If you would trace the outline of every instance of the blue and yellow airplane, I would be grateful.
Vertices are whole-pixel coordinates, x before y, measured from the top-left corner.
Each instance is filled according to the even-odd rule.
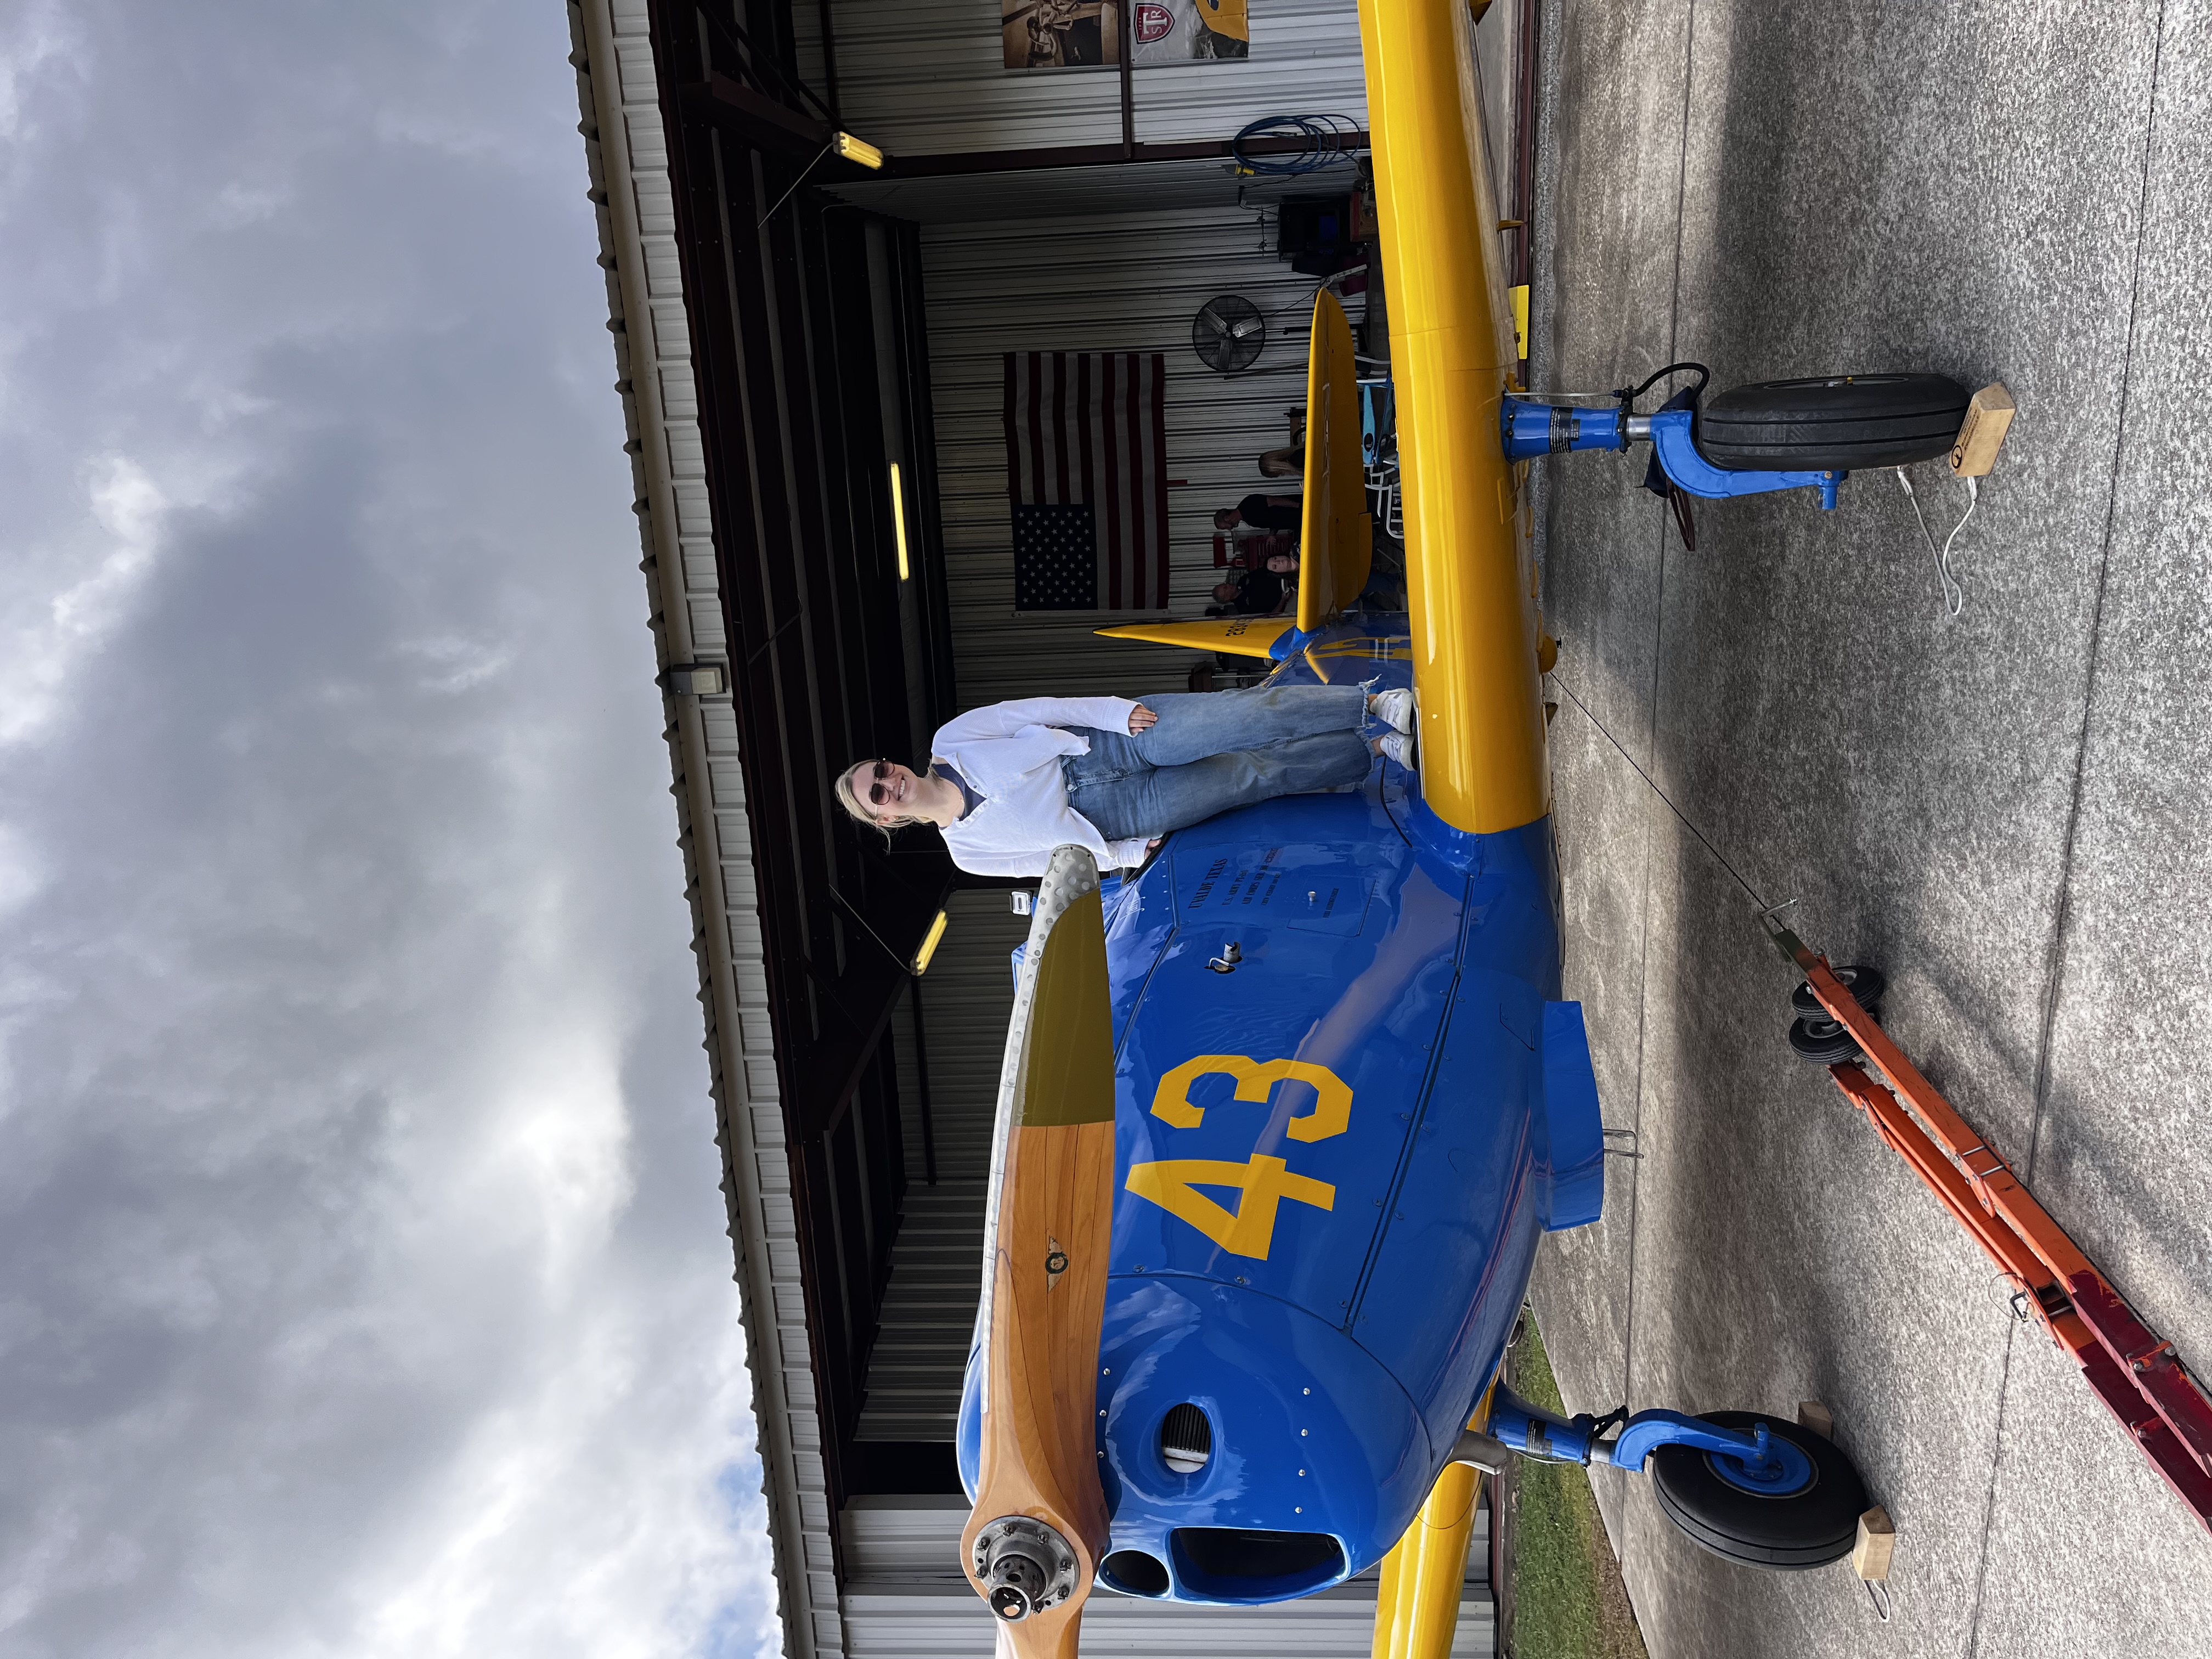
[[[1599,1103],[1581,1008],[1561,999],[1560,893],[1547,759],[1542,635],[1516,455],[1576,447],[1605,423],[1589,410],[1531,415],[1510,383],[1519,353],[1492,254],[1498,213],[1467,126],[1470,12],[1455,0],[1363,0],[1361,14],[1404,500],[1407,611],[1346,617],[1371,551],[1349,327],[1332,296],[1318,301],[1310,370],[1304,566],[1297,618],[1109,630],[1271,657],[1277,682],[1411,685],[1418,695],[1419,776],[1382,763],[1363,793],[1283,799],[1176,833],[1144,872],[1106,894],[1086,854],[1062,848],[1038,893],[1001,1081],[981,1310],[960,1422],[961,1469],[974,1504],[961,1561],[1014,1653],[1070,1659],[1091,1587],[1196,1603],[1250,1604],[1309,1595],[1383,1560],[1376,1655],[1424,1659],[1449,1651],[1480,1471],[1512,1453],[1651,1470],[1662,1506],[1698,1543],[1741,1563],[1811,1567],[1848,1553],[1866,1492],[1844,1455],[1809,1428],[1753,1413],[1552,1419],[1497,1386],[1542,1232],[1595,1221],[1605,1184]],[[1677,480],[1709,495],[1805,483],[1831,497],[1839,469],[1784,473]],[[1624,405],[1606,447],[1631,437]]]

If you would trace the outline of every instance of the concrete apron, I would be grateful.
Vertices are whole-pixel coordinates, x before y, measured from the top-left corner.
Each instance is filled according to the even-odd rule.
[[[1893,474],[1853,477],[1832,514],[1805,495],[1700,504],[1692,554],[1639,482],[1643,457],[1572,456],[1538,464],[1547,619],[1561,640],[1553,761],[1568,904],[1567,993],[1585,1003],[1608,1124],[1638,1129],[1641,1162],[1615,1161],[1603,1223],[1548,1242],[1534,1297],[1568,1405],[1789,1410],[1819,1397],[1899,1528],[1893,1625],[1882,1630],[1850,1571],[1759,1574],[1702,1555],[1664,1521],[1643,1480],[1595,1471],[1597,1492],[1654,1656],[1913,1653],[2029,1656],[2199,1650],[2212,1592],[2212,1546],[2039,1330],[2014,1324],[1986,1261],[1784,1035],[1791,977],[1761,938],[1746,882],[1832,957],[1884,967],[1891,1030],[2186,1358],[2212,1370],[2212,950],[2195,917],[2212,905],[2211,571],[2207,458],[2193,409],[2212,366],[2203,314],[2212,213],[2212,20],[2157,7],[2038,5],[1974,17],[1902,3],[1842,9],[1796,0],[1640,0],[1607,8],[1552,0],[1543,7],[1533,385],[1574,391],[1629,384],[1674,357],[1709,362],[1716,387],[1794,374],[1913,368],[2010,385],[2022,412],[1955,556],[1967,602],[1954,622]],[[1938,463],[1915,473],[1938,539],[1966,502]],[[1718,851],[1686,831],[1638,766]]]

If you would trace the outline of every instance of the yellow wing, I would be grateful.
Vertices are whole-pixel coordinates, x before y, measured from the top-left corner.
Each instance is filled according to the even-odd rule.
[[[1518,526],[1516,477],[1502,451],[1498,419],[1513,347],[1497,263],[1497,213],[1478,127],[1469,9],[1435,0],[1362,0],[1360,10],[1395,401],[1424,799],[1448,824],[1475,833],[1517,829],[1546,813],[1549,802],[1532,560]]]
[[[1224,617],[1183,621],[1127,624],[1095,630],[1101,636],[1137,640],[1269,659],[1272,643],[1292,625],[1288,617]]]
[[[1372,519],[1368,514],[1354,341],[1342,304],[1326,289],[1317,297],[1310,336],[1307,396],[1307,433],[1297,623],[1303,630],[1314,630],[1359,592],[1367,582],[1372,556]]]

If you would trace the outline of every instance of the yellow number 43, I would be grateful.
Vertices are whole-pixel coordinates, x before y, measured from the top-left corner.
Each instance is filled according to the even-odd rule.
[[[1210,1160],[1170,1160],[1133,1166],[1127,1184],[1127,1190],[1163,1207],[1231,1253],[1258,1260],[1267,1259],[1279,1203],[1285,1199],[1332,1211],[1335,1192],[1333,1185],[1289,1172],[1284,1159],[1255,1153],[1246,1164]],[[1234,1213],[1196,1189],[1200,1186],[1237,1188],[1243,1194]]]
[[[1284,1159],[1255,1152],[1246,1164],[1195,1159],[1168,1160],[1132,1166],[1126,1185],[1129,1193],[1157,1204],[1231,1254],[1261,1261],[1267,1259],[1279,1205],[1286,1200],[1331,1212],[1335,1194],[1334,1185],[1290,1172]],[[1353,1092],[1327,1068],[1307,1062],[1279,1060],[1261,1064],[1243,1055],[1202,1055],[1179,1066],[1162,1078],[1151,1110],[1178,1128],[1200,1127],[1204,1113],[1188,1100],[1189,1087],[1201,1076],[1223,1073],[1237,1078],[1235,1099],[1263,1103],[1278,1081],[1297,1080],[1312,1085],[1318,1097],[1314,1111],[1287,1124],[1290,1138],[1308,1143],[1346,1132]],[[1199,1187],[1229,1188],[1242,1194],[1235,1212],[1197,1190]]]

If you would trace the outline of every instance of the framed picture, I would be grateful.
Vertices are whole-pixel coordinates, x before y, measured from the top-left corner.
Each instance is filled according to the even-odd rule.
[[[1121,51],[1120,0],[1002,0],[1003,66],[1009,70],[1054,70],[1119,64]]]
[[[1239,59],[1249,57],[1249,0],[1137,0],[1132,14],[1133,64],[1142,66],[1218,59]]]

